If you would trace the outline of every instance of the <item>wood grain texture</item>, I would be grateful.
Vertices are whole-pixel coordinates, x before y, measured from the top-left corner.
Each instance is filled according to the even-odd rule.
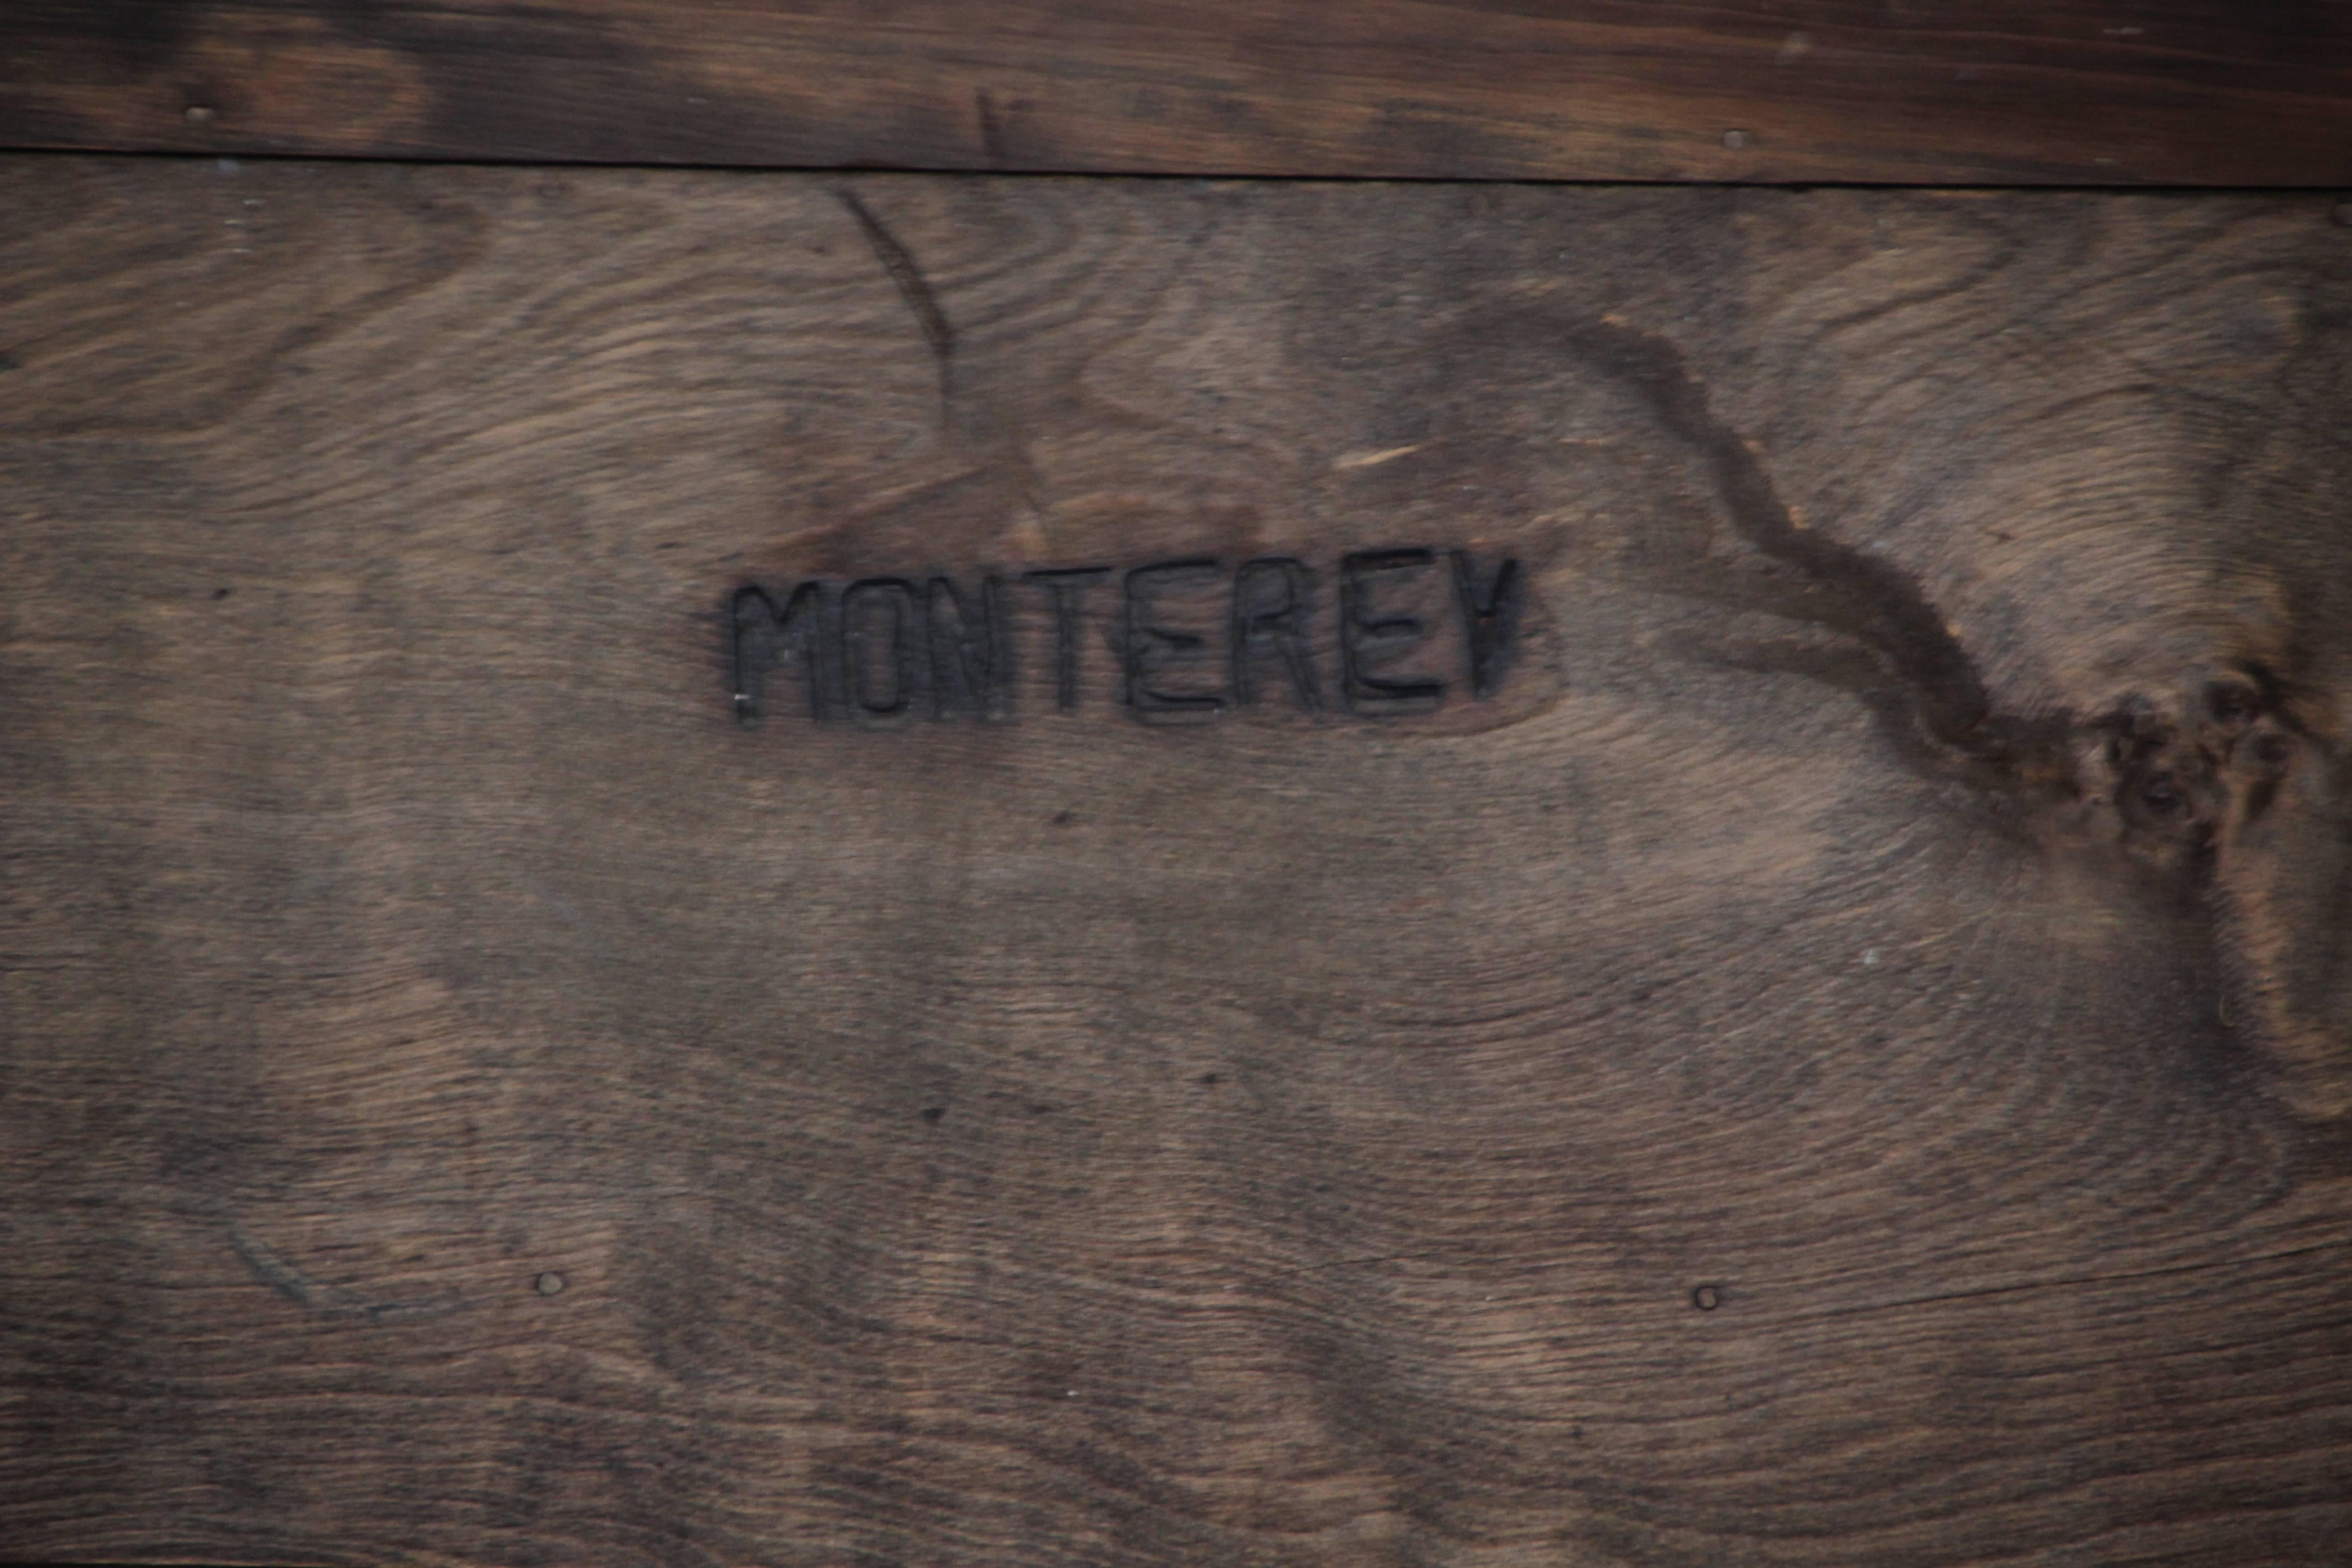
[[[2352,1535],[2352,1165],[2348,1055],[2352,239],[2321,199],[861,178],[39,158],[0,162],[8,208],[0,352],[0,1551],[11,1556],[349,1563],[2340,1565]],[[1054,711],[1033,607],[1014,717],[866,730],[731,714],[720,608],[740,583],[1399,545],[1514,554],[1530,574],[1520,663],[1497,698],[1388,723],[1266,709],[1182,729],[1131,721],[1090,628],[1081,710]]]
[[[845,0],[410,0],[366,6],[267,0],[16,0],[0,9],[0,146],[793,167],[1573,180],[2352,186],[2352,13],[2326,0],[1766,0],[1735,5],[1633,0],[1380,0],[1314,5],[1245,0],[853,4]]]

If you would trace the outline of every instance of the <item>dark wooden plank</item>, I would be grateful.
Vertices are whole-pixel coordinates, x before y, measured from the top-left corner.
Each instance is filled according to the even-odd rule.
[[[2242,5],[2218,0],[1936,0],[1894,7],[1863,0],[1682,5],[1648,0],[1377,0],[1343,5],[1150,0],[1091,5],[628,0],[420,0],[382,5],[18,1],[0,9],[0,146],[773,166],[1506,179],[2330,186],[2352,184],[2352,10],[2323,3]]]
[[[2346,975],[2352,237],[2320,199],[858,178],[43,158],[8,161],[0,351],[0,1542],[10,1555],[338,1563],[2340,1564],[2352,1531],[2352,1259]],[[1058,712],[1046,595],[1011,584],[1021,671],[1009,720],[812,724],[782,665],[740,725],[721,611],[738,586],[887,576],[1281,554],[1314,569],[1314,717],[1268,652],[1262,705],[1200,725],[1138,722],[1115,667],[1119,577],[1087,600],[1076,711]],[[1420,668],[1454,684],[1436,712],[1367,719],[1339,708],[1333,629],[1342,553],[1402,545],[1522,564],[1517,660],[1477,700],[1439,578]],[[1170,593],[1146,614],[1218,640],[1220,605]],[[1151,677],[1180,692],[1225,684],[1213,664]]]

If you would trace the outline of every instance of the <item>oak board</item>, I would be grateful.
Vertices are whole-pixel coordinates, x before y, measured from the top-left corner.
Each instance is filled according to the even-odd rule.
[[[2327,1564],[2352,1542],[2351,535],[2352,237],[2320,197],[1078,181],[47,158],[0,161],[0,1557],[236,1563],[973,1564]],[[994,575],[1011,675],[959,687],[977,643],[896,641],[978,617]],[[772,616],[814,583],[816,688]],[[1053,583],[1071,583],[1066,711]]]
[[[10,0],[0,7],[0,147],[837,168],[1563,180],[2352,186],[2352,9],[2326,0],[1774,0],[1699,5],[1645,0],[1368,0],[1315,5],[1250,0],[405,0],[362,5],[306,0]]]

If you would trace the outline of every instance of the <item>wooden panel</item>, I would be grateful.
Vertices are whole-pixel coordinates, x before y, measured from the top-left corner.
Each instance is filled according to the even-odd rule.
[[[0,383],[0,1541],[27,1555],[341,1563],[2340,1564],[2352,1531],[2352,1070],[2347,1070],[2352,240],[2322,199],[805,177],[41,158],[0,163],[9,211]],[[861,590],[813,722],[789,637],[737,591],[950,576],[975,622],[992,570],[1017,665],[990,721],[917,652],[897,719],[891,587]],[[1074,709],[1062,711],[1047,567],[1107,569],[1073,588]],[[1234,704],[1227,592],[1255,560],[1244,605],[1255,706]],[[1444,681],[1434,709],[1367,682]],[[1206,556],[1206,580],[1132,569]]]
[[[823,167],[1607,180],[2352,185],[2352,12],[2331,3],[2231,5],[2220,0],[1930,0],[1895,6],[1850,0],[1673,5],[1652,0],[1379,0],[1318,6],[1239,0],[1119,0],[1109,4],[586,0],[548,5],[461,0],[373,5],[20,0],[0,12],[0,144],[15,146]]]

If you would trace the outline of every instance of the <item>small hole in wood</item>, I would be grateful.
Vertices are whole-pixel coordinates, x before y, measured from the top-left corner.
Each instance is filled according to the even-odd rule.
[[[1720,1304],[1720,1294],[1717,1289],[1711,1285],[1701,1285],[1693,1290],[1691,1298],[1693,1306],[1702,1311],[1714,1311]]]
[[[2147,781],[2141,788],[2140,796],[2143,805],[2152,816],[2160,818],[2169,817],[2178,814],[2186,803],[2174,783],[2168,777],[2160,776]]]
[[[2213,683],[2207,688],[2205,695],[2209,712],[2215,721],[2231,729],[2241,728],[2251,722],[2259,715],[2261,705],[2260,694],[2248,687],[2227,681]]]

